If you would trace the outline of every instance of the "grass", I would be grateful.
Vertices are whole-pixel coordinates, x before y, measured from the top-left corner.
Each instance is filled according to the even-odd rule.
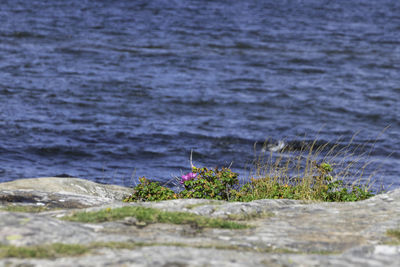
[[[390,242],[390,244],[396,245],[400,245],[400,229],[389,229],[388,231],[387,229],[386,235],[393,238],[394,240],[394,242]]]
[[[155,243],[151,242],[147,243],[143,242],[94,242],[86,245],[68,244],[57,243],[44,245],[26,246],[19,247],[10,245],[0,245],[0,258],[39,258],[43,259],[47,258],[68,257],[80,256],[97,249],[107,248],[112,249],[130,249],[130,250],[142,247],[164,246],[175,247],[184,247],[200,249],[234,250],[235,251],[247,251],[261,253],[290,254],[318,254],[325,255],[336,254],[339,252],[319,251],[304,252],[283,248],[277,248],[267,247],[263,248],[253,247],[245,247],[238,245],[201,244],[171,243]]]
[[[56,244],[33,246],[26,246],[20,247],[9,245],[0,245],[0,258],[51,258],[73,256],[78,256],[86,253],[90,250],[87,246],[74,244],[70,244],[54,243]]]
[[[213,228],[236,229],[250,228],[248,225],[216,218],[211,218],[185,212],[174,212],[162,211],[158,209],[133,206],[124,207],[112,209],[108,209],[92,212],[77,212],[70,216],[63,217],[63,220],[92,223],[99,223],[109,221],[113,221],[122,219],[126,217],[134,217],[138,220],[147,224],[152,223],[188,224],[200,228]]]
[[[4,245],[0,244],[0,258],[16,258],[27,259],[25,258],[52,259],[62,257],[74,257],[83,255],[97,249],[107,248],[112,249],[130,249],[130,250],[142,247],[164,246],[177,247],[185,247],[201,249],[235,250],[236,251],[249,251],[261,253],[292,254],[304,254],[304,252],[296,251],[284,248],[276,248],[268,247],[264,248],[250,247],[244,247],[236,245],[203,244],[170,243],[156,243],[148,242],[150,243],[138,242],[95,242],[84,245],[56,243],[52,244],[29,246],[22,246]],[[305,254],[334,254],[338,252],[318,251],[314,251],[308,252]]]
[[[255,152],[255,159],[250,170],[250,181],[243,197],[244,201],[269,198],[279,198],[324,201],[356,201],[365,199],[374,196],[370,190],[373,183],[372,178],[376,171],[372,172],[368,177],[363,177],[372,163],[367,160],[374,146],[367,143],[360,145],[354,145],[355,134],[346,146],[340,138],[334,142],[321,142],[317,140],[310,142],[304,141],[293,146],[287,145],[282,150],[274,152],[268,150],[268,142],[265,142],[260,152]]]

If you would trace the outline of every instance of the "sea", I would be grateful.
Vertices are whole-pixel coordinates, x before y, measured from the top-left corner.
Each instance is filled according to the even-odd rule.
[[[252,177],[255,172],[254,164],[262,152],[273,158],[289,156],[286,151],[313,147],[314,151],[327,149],[339,151],[332,160],[349,166],[348,179],[356,179],[360,171],[351,169],[360,165],[363,175],[377,180],[380,187],[392,189],[400,186],[400,0],[212,0],[114,0],[1,0],[0,5],[0,182],[37,177],[77,177],[103,183],[133,186],[141,176],[167,184],[190,171],[191,162],[198,167],[230,167],[242,177]],[[315,159],[318,163],[326,160],[321,156]]]

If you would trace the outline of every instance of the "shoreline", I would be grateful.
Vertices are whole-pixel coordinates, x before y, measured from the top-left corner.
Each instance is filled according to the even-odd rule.
[[[54,178],[44,177],[19,180],[0,184],[0,244],[7,248],[33,249],[45,245],[59,243],[82,247],[85,252],[81,255],[59,255],[54,258],[0,258],[0,265],[8,263],[12,266],[20,264],[31,264],[35,266],[69,266],[73,265],[102,266],[132,264],[147,266],[175,264],[197,266],[208,264],[212,266],[257,266],[262,265],[319,266],[323,265],[370,266],[392,266],[400,260],[400,241],[388,235],[386,231],[398,229],[400,222],[400,188],[359,202],[332,203],[316,202],[307,203],[303,201],[282,199],[276,200],[266,199],[243,203],[198,199],[183,199],[155,202],[123,203],[120,197],[130,192],[130,188],[99,184],[86,180],[75,178]],[[99,223],[68,222],[60,218],[83,211],[92,212],[107,209],[114,210],[123,207],[145,207],[171,212],[181,212],[226,220],[231,220],[250,225],[252,227],[240,230],[197,227],[189,224],[151,223],[143,224],[131,217]],[[30,206],[47,208],[34,212],[18,212],[11,209],[16,206]],[[3,249],[0,245],[0,256]]]

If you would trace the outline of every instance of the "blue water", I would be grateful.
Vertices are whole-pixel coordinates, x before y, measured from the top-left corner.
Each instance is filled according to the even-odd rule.
[[[400,187],[400,0],[369,1],[365,0],[339,1],[193,1],[186,0],[164,1],[74,1],[70,0],[48,1],[8,0],[0,3],[0,181],[43,176],[74,176],[100,182],[126,185],[142,175],[164,182],[189,170],[189,158],[191,149],[196,166],[219,166],[232,164],[232,168],[245,176],[254,157],[255,142],[262,143],[267,139],[272,143],[281,140],[294,147],[301,141],[310,142],[317,138],[320,144],[338,139],[343,148],[357,131],[351,147],[364,144],[369,156],[360,163],[370,162],[367,173],[379,168],[379,177],[385,186]]]

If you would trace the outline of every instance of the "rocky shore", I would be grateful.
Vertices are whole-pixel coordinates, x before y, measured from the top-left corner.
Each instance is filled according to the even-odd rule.
[[[364,201],[349,203],[309,203],[291,200],[261,200],[245,203],[202,200],[177,200],[148,203],[124,203],[120,200],[131,193],[131,189],[118,186],[104,185],[76,178],[38,178],[19,180],[0,184],[0,266],[264,266],[399,266],[400,258],[400,240],[388,235],[387,230],[400,230],[400,188]],[[147,223],[138,222],[134,217],[99,223],[87,223],[66,221],[61,218],[82,211],[94,211],[106,209],[114,209],[124,206],[139,206],[156,208],[165,211],[177,211],[197,214],[208,217],[237,221],[249,225],[246,229],[232,229],[204,228],[189,224]],[[48,247],[59,244],[78,245],[88,250],[78,255],[68,255],[48,257],[22,256],[7,254],[13,248],[33,248],[44,245]]]

